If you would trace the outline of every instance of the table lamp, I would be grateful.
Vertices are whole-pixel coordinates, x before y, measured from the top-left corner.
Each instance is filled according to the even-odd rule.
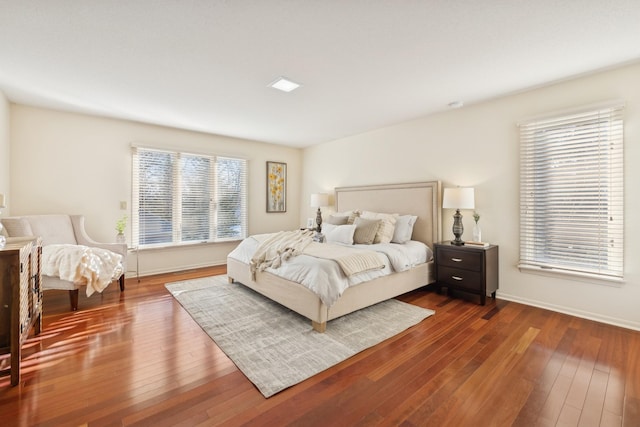
[[[475,209],[474,188],[458,188],[445,188],[443,196],[443,208],[448,209],[456,209],[454,216],[453,214],[454,221],[452,229],[455,239],[450,243],[454,245],[464,245],[464,243],[461,239],[464,229],[462,221],[462,216],[460,213],[460,209]]]
[[[321,231],[322,218],[321,211],[321,207],[329,206],[329,195],[325,193],[315,193],[311,195],[311,199],[310,203],[311,207],[317,207],[317,211],[316,220],[317,226],[316,230],[319,234]]]

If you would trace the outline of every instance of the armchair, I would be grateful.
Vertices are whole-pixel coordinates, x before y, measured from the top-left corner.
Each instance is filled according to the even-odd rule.
[[[90,238],[84,229],[84,215],[77,215],[54,214],[56,215],[35,215],[15,217],[9,217],[0,219],[9,237],[41,236],[43,246],[55,244],[63,244],[82,245],[97,248],[101,248],[122,255],[123,272],[118,279],[121,291],[124,291],[124,271],[126,271],[126,264],[127,248],[126,244],[116,243],[99,243]],[[75,311],[78,307],[78,297],[80,284],[64,280],[58,277],[42,275],[42,290],[53,289],[69,290],[71,310]]]

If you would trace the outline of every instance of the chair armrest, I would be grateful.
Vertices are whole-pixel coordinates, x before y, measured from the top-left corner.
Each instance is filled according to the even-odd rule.
[[[126,272],[127,246],[125,243],[104,243],[98,242],[89,237],[85,229],[84,224],[85,219],[83,215],[70,215],[70,216],[77,242],[80,245],[105,249],[122,255],[122,262],[124,270]]]

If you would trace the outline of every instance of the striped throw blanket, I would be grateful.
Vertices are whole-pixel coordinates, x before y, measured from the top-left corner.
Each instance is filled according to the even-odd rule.
[[[380,256],[377,252],[363,249],[357,249],[347,246],[332,244],[326,244],[313,242],[304,249],[304,254],[318,258],[329,259],[335,261],[341,268],[347,277],[363,272],[383,269],[385,265]]]

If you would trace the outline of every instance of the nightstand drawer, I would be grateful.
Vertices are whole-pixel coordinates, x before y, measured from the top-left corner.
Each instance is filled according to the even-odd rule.
[[[443,266],[439,266],[437,273],[437,281],[442,284],[478,291],[483,280],[483,276],[481,272],[478,272]]]
[[[475,271],[480,272],[482,271],[483,258],[483,254],[481,251],[469,250],[461,250],[442,248],[437,251],[437,260],[438,266],[446,266],[455,268]]]

